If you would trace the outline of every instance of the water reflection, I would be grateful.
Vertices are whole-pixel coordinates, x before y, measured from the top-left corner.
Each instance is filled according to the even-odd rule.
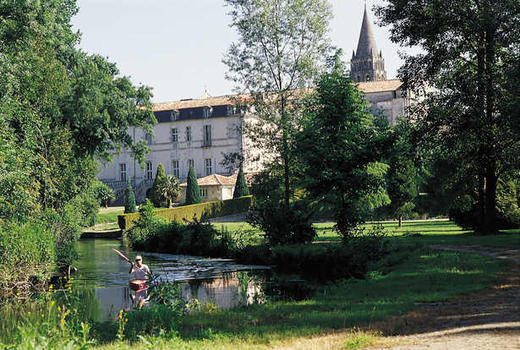
[[[204,259],[199,257],[139,252],[133,252],[125,248],[119,240],[91,239],[78,242],[78,250],[80,258],[77,264],[78,272],[77,279],[88,287],[96,287],[95,293],[102,311],[102,318],[107,319],[117,314],[120,309],[130,309],[132,303],[128,286],[129,271],[129,265],[113,252],[112,247],[125,251],[130,259],[138,254],[143,256],[144,263],[148,265],[154,274],[160,274],[162,280],[182,282],[181,286],[182,296],[187,300],[196,299],[203,303],[213,303],[222,308],[228,308],[251,303],[258,300],[262,293],[261,284],[266,267],[238,265],[234,261],[225,259]]]

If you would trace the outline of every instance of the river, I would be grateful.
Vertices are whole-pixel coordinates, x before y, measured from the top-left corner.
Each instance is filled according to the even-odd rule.
[[[76,284],[89,288],[94,288],[95,295],[99,305],[101,319],[107,319],[113,317],[122,309],[131,309],[130,291],[128,285],[130,265],[114,252],[113,248],[120,250],[132,259],[137,255],[142,255],[144,263],[148,265],[154,274],[159,274],[161,279],[180,282],[182,297],[189,301],[195,299],[203,303],[212,303],[221,308],[228,308],[251,303],[256,300],[262,292],[260,282],[264,273],[269,267],[240,265],[229,259],[210,259],[191,256],[141,252],[133,251],[123,246],[122,241],[115,239],[84,239],[77,243],[79,259],[75,265],[78,270],[74,277]]]

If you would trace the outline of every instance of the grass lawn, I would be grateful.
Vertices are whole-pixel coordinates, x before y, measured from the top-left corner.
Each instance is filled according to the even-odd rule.
[[[491,286],[495,281],[496,273],[505,267],[505,262],[495,259],[470,254],[433,251],[423,248],[413,252],[408,259],[398,264],[386,275],[376,272],[370,274],[366,280],[346,280],[320,288],[314,297],[305,301],[273,301],[225,311],[201,312],[189,315],[184,319],[178,335],[171,337],[142,339],[140,344],[123,343],[117,342],[100,346],[103,349],[133,348],[137,345],[153,344],[154,349],[176,348],[181,349],[223,349],[236,348],[259,349],[277,346],[293,347],[296,343],[319,337],[319,348],[358,348],[369,344],[377,337],[372,333],[359,332],[350,333],[349,329],[366,326],[372,322],[403,314],[413,309],[418,303],[443,301],[458,295],[469,293]]]
[[[97,216],[97,222],[98,224],[109,223],[113,223],[118,221],[117,216],[124,213],[124,207],[120,206],[122,207],[116,207],[100,208],[100,209]]]
[[[399,229],[397,221],[370,222],[362,226],[368,228],[375,224],[381,224],[392,241],[400,243],[421,244],[470,245],[475,245],[491,247],[515,247],[520,248],[520,230],[509,230],[502,232],[500,235],[482,236],[473,235],[471,231],[464,230],[449,220],[417,220],[415,221],[404,221],[403,226]],[[333,230],[334,224],[333,222],[314,223],[318,236],[315,241],[340,241],[341,237]],[[240,230],[249,232],[261,241],[261,231],[252,227],[245,222],[233,222],[229,223],[218,223],[214,225],[218,228],[225,229],[231,232]]]

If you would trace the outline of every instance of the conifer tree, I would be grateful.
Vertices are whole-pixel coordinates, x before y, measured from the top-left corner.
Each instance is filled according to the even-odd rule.
[[[190,166],[188,175],[187,184],[186,194],[186,198],[185,205],[201,203],[202,202],[201,198],[200,189],[197,182],[197,178],[194,171],[193,166]]]
[[[129,213],[133,213],[137,212],[136,206],[135,197],[131,184],[128,182],[125,194],[125,209],[124,213],[126,214]]]
[[[155,207],[165,207],[167,204],[167,199],[164,195],[162,189],[165,186],[163,185],[167,180],[167,179],[163,165],[160,162],[157,167],[156,176],[153,183],[150,194],[151,200]]]
[[[249,190],[247,186],[243,170],[243,166],[241,165],[238,173],[234,191],[233,198],[238,198],[244,196],[248,196],[249,194]]]

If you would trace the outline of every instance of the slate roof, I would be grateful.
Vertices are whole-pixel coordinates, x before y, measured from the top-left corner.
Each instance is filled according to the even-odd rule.
[[[356,54],[356,58],[365,58],[372,57],[372,55],[377,55],[379,54],[372,29],[372,25],[368,17],[368,12],[365,4],[365,8],[362,25]]]

